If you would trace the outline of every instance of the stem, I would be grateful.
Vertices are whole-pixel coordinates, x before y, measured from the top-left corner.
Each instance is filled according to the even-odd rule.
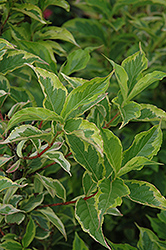
[[[54,137],[51,143],[52,144],[50,144],[42,151],[36,155],[32,157],[27,157],[26,155],[23,159],[25,160],[28,159],[29,160],[38,158],[42,155],[49,149],[51,148],[55,141],[58,135],[62,133],[64,131],[58,131]]]
[[[109,123],[108,123],[102,128],[108,128],[109,126],[113,121],[119,114],[119,112],[117,112],[117,114],[111,119]]]
[[[0,232],[2,236],[5,236],[5,234],[0,228]]]
[[[1,27],[0,31],[0,35],[1,35],[4,27],[10,16],[10,13],[8,13],[8,15]]]
[[[4,120],[4,119],[0,110],[0,118],[3,122]]]
[[[61,205],[65,205],[74,204],[78,201],[76,200],[72,201],[64,202],[60,203],[48,204],[39,206],[38,208],[49,207],[57,206]],[[97,194],[98,192],[97,190],[95,193],[87,197],[82,198],[85,200],[87,200],[91,198]]]

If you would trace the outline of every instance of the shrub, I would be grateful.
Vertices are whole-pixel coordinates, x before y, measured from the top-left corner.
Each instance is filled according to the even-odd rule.
[[[0,57],[0,84],[1,88],[0,93],[1,118],[0,127],[1,134],[0,149],[0,217],[1,249],[53,249],[59,245],[63,249],[84,249],[93,248],[96,240],[98,249],[166,249],[165,235],[160,228],[165,229],[165,219],[166,201],[164,197],[165,190],[154,185],[150,174],[160,174],[162,154],[165,155],[164,150],[160,150],[160,157],[157,156],[162,144],[163,131],[165,127],[166,115],[165,111],[149,102],[148,91],[152,91],[166,75],[164,71],[159,70],[162,65],[153,59],[165,56],[162,47],[164,43],[162,39],[157,42],[152,34],[147,48],[145,42],[150,30],[146,27],[143,32],[138,32],[144,25],[145,16],[140,10],[141,25],[136,15],[131,18],[132,8],[126,7],[129,1],[112,1],[112,6],[106,1],[86,1],[87,5],[83,5],[83,1],[78,1],[83,14],[89,13],[87,7],[91,9],[89,19],[77,18],[68,21],[60,27],[54,26],[42,17],[49,5],[59,6],[69,12],[70,6],[66,1],[26,1],[10,1],[0,2],[2,16],[1,20]],[[126,216],[132,217],[133,209],[139,214],[138,207],[134,203],[153,208],[157,212],[162,210],[155,219],[148,215],[153,230],[136,225],[140,232],[139,241],[135,238],[124,244],[124,239],[118,244],[112,243],[113,239],[108,240],[110,232],[113,236],[120,230],[126,230]],[[162,20],[153,16],[148,23],[150,27],[154,23],[157,31],[162,33]],[[134,1],[134,8],[141,4],[141,10],[145,8],[140,1]],[[152,9],[156,10],[155,1],[147,1]],[[126,38],[122,48],[120,38],[123,34]],[[129,35],[121,32],[125,24]],[[128,50],[130,38],[133,34],[134,39]],[[91,236],[91,238],[81,232],[80,228]],[[155,49],[161,46],[160,51],[155,54]],[[103,47],[98,43],[98,39],[104,43]],[[116,19],[117,12],[123,16]],[[118,223],[119,229],[114,226],[113,222]],[[130,237],[130,230],[127,230],[128,240]],[[96,13],[102,13],[102,20]],[[127,9],[126,16],[121,13]],[[147,54],[150,59],[148,66]],[[133,21],[126,20],[127,16]],[[90,17],[94,13],[96,18]],[[115,31],[109,31],[110,27]],[[105,238],[102,227],[106,234]],[[82,33],[78,35],[76,31]]]

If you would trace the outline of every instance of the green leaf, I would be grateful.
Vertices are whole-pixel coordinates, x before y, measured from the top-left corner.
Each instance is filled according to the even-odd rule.
[[[5,215],[12,214],[20,212],[23,212],[19,209],[17,209],[10,204],[0,204],[0,214]]]
[[[39,139],[44,140],[48,142],[52,141],[52,140],[54,136],[52,132],[43,132],[37,128],[33,126],[29,125],[22,125],[20,126],[15,128],[6,139],[5,141],[1,142],[0,143],[1,144],[5,144],[18,141],[32,139]]]
[[[3,58],[4,59],[0,61],[0,65],[1,71],[2,74],[6,74],[13,71],[18,68],[22,67],[28,63],[31,64],[35,62],[44,63],[45,63],[42,59],[35,55],[22,50],[13,50],[15,51],[10,51],[5,54]]]
[[[0,167],[7,163],[7,162],[13,158],[13,156],[9,157],[11,156],[1,156],[0,159]],[[0,144],[2,143],[1,141]]]
[[[102,12],[102,13],[106,15],[107,18],[110,18],[112,12],[111,11],[111,7],[110,5],[107,1],[103,0],[105,1],[97,0],[86,0],[86,3],[91,6],[100,13]]]
[[[147,69],[148,65],[148,61],[146,57],[145,58],[145,53],[140,49],[141,50],[132,55],[128,57],[123,61],[121,66],[122,66],[127,73],[128,75],[128,82],[129,94],[137,82],[138,77],[139,77],[141,72],[146,69]]]
[[[39,56],[45,63],[44,65],[43,62],[41,66],[41,63],[36,63],[36,65],[40,65],[40,67],[44,68],[50,71],[56,72],[57,70],[57,65],[53,50],[52,51],[52,47],[49,42],[45,41],[38,41],[40,40],[34,41],[20,40],[19,39],[18,44],[20,48],[21,49],[33,54],[34,55]],[[27,65],[29,66],[28,63]]]
[[[63,223],[61,221],[50,207],[46,207],[48,208],[44,208],[36,211],[43,213],[42,214],[56,227],[57,227],[57,228],[62,234],[67,241],[67,237]]]
[[[44,194],[43,193],[41,194],[37,194],[37,196],[33,194],[31,196],[30,195],[28,199],[24,199],[24,200],[20,202],[20,208],[26,212],[28,213],[29,212],[33,210],[43,202],[44,198]]]
[[[69,75],[75,72],[85,68],[87,65],[90,59],[90,56],[87,50],[77,49],[79,50],[76,50],[70,53],[67,58],[67,63],[63,66],[62,70],[61,70],[64,74]]]
[[[26,228],[26,232],[23,237],[22,240],[22,244],[24,248],[28,247],[33,240],[35,236],[36,231],[36,227],[34,222],[30,216],[30,218]]]
[[[115,179],[115,181],[111,181],[108,179],[104,179],[99,185],[99,186],[101,193],[98,198],[97,205],[98,203],[98,210],[100,211],[99,215],[100,217],[100,221],[101,223],[103,219],[103,215],[108,212],[107,211],[109,208],[114,207],[121,205],[122,201],[121,197],[127,196],[130,192],[129,189],[124,183],[122,179]]]
[[[30,107],[21,110],[15,113],[11,119],[10,120],[8,124],[7,130],[21,122],[37,120],[38,121],[54,121],[58,122],[63,123],[63,118],[58,115],[54,112],[50,110],[42,108],[34,107]]]
[[[102,229],[99,225],[98,213],[95,207],[95,202],[94,197],[91,198],[86,200],[82,199],[79,199],[76,204],[76,206],[75,215],[82,228],[82,230],[86,232],[95,240],[101,244],[108,249],[110,249],[105,240],[104,237],[102,230]]]
[[[12,173],[16,171],[19,167],[21,162],[20,158],[19,160],[18,160],[13,164],[11,164],[13,165],[9,167],[6,171],[6,173]]]
[[[119,129],[120,129],[125,126],[125,125],[129,123],[129,121],[133,119],[137,119],[141,114],[140,108],[141,110],[141,108],[139,104],[133,101],[128,101],[123,104],[123,100],[120,91],[117,96],[112,101],[118,108],[120,112],[122,119],[123,120],[121,125]]]
[[[66,29],[62,27],[48,26],[41,29],[41,30],[36,32],[34,36],[34,40],[37,41],[42,39],[43,40],[49,39],[58,40],[56,39],[61,40],[69,42],[79,47],[79,46],[76,42],[72,34]]]
[[[90,196],[91,193],[96,190],[97,186],[96,183],[94,183],[91,177],[88,172],[84,172],[82,179],[82,183],[85,196]]]
[[[10,87],[8,79],[2,75],[0,75],[0,87],[1,85],[0,94],[0,106],[1,108],[4,103],[6,99],[10,93]]]
[[[109,208],[106,212],[106,214],[116,216],[123,216],[123,214],[121,214],[121,213],[117,208],[113,207],[114,208]]]
[[[75,18],[64,23],[63,26],[65,27],[71,31],[75,31],[77,33],[75,34],[81,33],[81,35],[84,34],[82,35],[89,38],[90,37],[98,38],[99,42],[103,42],[106,44],[107,42],[104,30],[101,24],[98,20],[94,19],[90,19],[84,18],[80,17],[82,18]]]
[[[8,240],[4,241],[2,244],[1,242],[1,247],[2,247],[6,250],[12,250],[10,249],[15,250],[22,250],[22,247],[20,243],[16,241],[12,240]]]
[[[88,82],[88,80],[81,78],[74,77],[70,77],[66,75],[61,72],[61,74],[64,78],[72,87],[72,88],[76,88],[82,85],[86,82]]]
[[[107,89],[109,84],[109,80],[112,74],[112,72],[109,76],[102,78],[97,77],[88,82],[85,82],[82,86],[76,87],[78,88],[73,89],[67,97],[61,113],[62,117],[65,119],[70,116],[72,112],[87,104],[92,103],[98,99],[99,95],[103,94]]]
[[[117,244],[113,243],[107,239],[108,243],[110,246],[112,250],[136,250],[138,249],[128,244]]]
[[[26,186],[28,184],[20,185],[15,182],[14,182],[8,178],[3,176],[0,176],[0,192],[5,189],[7,188],[14,187],[20,187],[21,188]]]
[[[60,81],[58,77],[53,73],[49,72],[46,70],[39,68],[32,67],[32,68],[35,72],[37,74],[38,80],[40,84],[43,91],[43,93],[45,97],[43,104],[44,107],[57,113],[58,114],[60,114],[61,111],[66,98],[67,92],[67,90]]]
[[[68,2],[64,0],[58,1],[60,0],[44,0],[42,4],[42,9],[45,10],[48,6],[53,5],[58,6],[63,8],[67,11],[69,12],[70,10],[70,6]]]
[[[74,118],[67,120],[65,124],[64,129],[67,134],[73,134],[80,138],[82,140],[87,142],[91,144],[99,151],[102,156],[103,154],[103,143],[102,139],[100,135],[100,131],[96,126],[95,124],[81,118]]]
[[[47,152],[41,157],[46,158],[57,163],[71,176],[70,168],[71,166],[69,162],[70,161],[67,161],[63,154],[61,152],[53,150],[51,150]]]
[[[75,233],[75,238],[74,236],[73,246],[72,250],[79,250],[77,249],[82,250],[88,250],[88,248],[84,242],[79,236],[76,231]]]
[[[147,215],[147,217],[149,220],[151,224],[151,226],[154,232],[157,233],[158,237],[162,239],[165,239],[166,241],[166,237],[165,233],[166,229],[166,224],[158,219],[159,218],[151,218],[151,217]]]
[[[19,225],[22,223],[25,218],[25,214],[24,214],[20,212],[16,212],[18,213],[10,214],[5,216],[5,222],[8,223],[14,224],[15,223]]]
[[[107,157],[108,161],[113,169],[115,173],[116,174],[119,170],[121,166],[122,158],[122,147],[121,142],[118,137],[113,134],[110,130],[106,129],[101,129],[101,133],[103,141],[104,147],[104,151]]]
[[[35,5],[34,5],[30,3],[22,3],[21,5],[19,4],[15,4],[15,7],[11,8],[14,10],[22,13],[42,23],[42,24],[46,24],[46,22],[43,17],[41,9]]]
[[[166,210],[166,199],[164,198],[156,187],[150,183],[144,181],[130,180],[125,180],[125,184],[129,187],[130,191],[130,193],[128,197],[133,201],[144,205],[157,208]]]
[[[101,156],[96,149],[92,145],[87,143],[88,142],[83,141],[79,138],[73,134],[68,134],[67,136],[66,134],[67,141],[69,145],[72,152],[72,154],[76,161],[85,168],[92,177],[93,181],[96,182],[97,182],[103,178],[104,171],[104,167],[102,163],[102,159]]]
[[[60,198],[65,202],[66,198],[66,191],[62,184],[57,180],[53,179],[52,178],[43,176],[37,173],[38,179],[40,180],[43,185],[47,190],[52,197],[53,199],[55,196],[55,195]]]
[[[30,103],[29,99],[27,102],[21,102],[17,103],[11,107],[11,108],[7,114],[7,115],[10,119],[14,114],[15,113],[20,110],[25,106],[29,104]]]
[[[159,71],[152,71],[154,72],[150,73],[147,74],[138,81],[133,88],[127,98],[127,100],[131,100],[132,99],[137,95],[143,91],[143,90],[156,81],[161,80],[166,76],[166,73]]]
[[[119,170],[118,175],[119,177],[133,170],[140,170],[142,169],[144,165],[151,165],[160,164],[160,163],[153,161],[150,160],[145,157],[141,156],[137,156],[135,157],[134,157],[130,160]]]
[[[160,220],[161,221],[165,223],[166,225],[166,211],[163,210],[158,214],[157,215]]]
[[[150,159],[155,155],[156,155],[160,148],[162,141],[162,132],[159,126],[158,125],[153,127],[147,131],[142,132],[136,135],[134,140],[131,146],[125,152],[124,150],[123,159],[122,166],[123,166],[129,161],[133,158],[137,156],[142,156],[146,157]]]
[[[106,57],[106,58],[112,65],[115,71],[115,75],[117,79],[119,85],[123,98],[124,101],[126,101],[128,92],[128,85],[127,83],[129,78],[128,77],[127,73],[123,67],[117,64],[113,61]]]
[[[151,230],[141,227],[140,228],[137,224],[137,226],[140,231],[139,240],[137,244],[137,245],[139,249],[140,250],[145,250],[149,249],[158,250],[162,250],[166,249],[166,241],[163,241],[159,240],[159,239]]]
[[[162,118],[162,120],[166,120],[166,113],[165,111],[161,109],[156,107],[156,106],[149,104],[140,104],[141,111],[141,115],[137,118],[135,119],[138,121],[160,121]]]
[[[6,40],[2,38],[0,38],[0,50],[7,49],[15,49],[15,46]]]

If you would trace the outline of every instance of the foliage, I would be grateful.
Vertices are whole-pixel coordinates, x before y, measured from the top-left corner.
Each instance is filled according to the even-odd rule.
[[[109,1],[91,0],[71,2],[76,14],[80,12],[82,16],[69,20],[59,27],[42,17],[50,4],[55,12],[61,8],[69,12],[70,6],[67,1],[46,0],[0,1],[1,14],[0,63],[1,72],[0,77],[0,130],[1,134],[0,149],[0,224],[1,242],[0,249],[54,249],[56,245],[63,249],[92,249],[96,243],[97,249],[166,249],[165,231],[166,223],[166,199],[165,171],[163,165],[165,161],[165,152],[163,146],[165,141],[166,115],[162,101],[165,89],[158,100],[158,91],[166,76],[164,69],[165,47],[165,4],[162,0],[137,1]],[[131,238],[127,223],[127,216],[134,220],[135,214],[142,215],[145,207],[151,212],[146,216],[152,225],[148,228],[141,224],[141,219],[136,220],[135,230],[140,232],[139,237]],[[121,230],[125,230],[128,240],[117,241],[115,236]],[[157,99],[154,103],[150,97],[153,92]]]

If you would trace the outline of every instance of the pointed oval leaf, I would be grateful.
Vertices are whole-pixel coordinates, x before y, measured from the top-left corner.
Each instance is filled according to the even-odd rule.
[[[74,118],[67,120],[65,124],[64,129],[67,133],[71,133],[79,137],[87,142],[91,144],[99,151],[102,156],[103,154],[103,143],[102,139],[100,135],[100,131],[95,124],[81,118]]]
[[[13,157],[7,156],[1,156],[0,159],[0,167],[4,165],[6,163],[14,157],[12,156]],[[0,141],[0,143],[1,143],[1,142]]]
[[[46,207],[48,208],[44,208],[36,211],[38,211],[42,213],[56,228],[57,226],[57,228],[62,234],[67,241],[67,237],[63,223],[61,221],[50,207]]]
[[[7,215],[16,213],[20,212],[24,212],[25,211],[21,211],[21,210],[14,207],[10,204],[0,204],[0,214],[5,215]]]
[[[124,156],[123,160],[122,165],[123,166],[134,157],[139,156],[143,156],[151,159],[154,155],[156,155],[159,150],[161,146],[162,140],[162,132],[159,126],[157,125],[146,131],[142,132],[136,135],[134,140],[131,146],[125,151],[124,152],[123,156]]]
[[[26,108],[19,111],[15,113],[11,119],[10,120],[8,124],[7,130],[21,122],[26,121],[31,121],[36,120],[41,121],[45,120],[46,121],[54,121],[58,122],[63,123],[63,118],[58,115],[54,112],[47,109],[35,107],[29,107],[31,108]]]
[[[121,142],[118,137],[113,134],[110,130],[106,129],[101,129],[101,133],[103,140],[104,148],[104,152],[106,155],[109,162],[115,173],[116,174],[119,170],[121,166],[122,156],[122,147]]]
[[[26,186],[28,184],[20,185],[18,183],[14,182],[8,178],[3,176],[0,176],[0,192],[5,189],[7,188],[14,187],[20,187],[21,188]]]
[[[73,36],[68,30],[63,27],[48,26],[46,27],[45,27],[41,30],[36,32],[34,36],[34,40],[45,40],[47,39],[62,40],[72,43],[77,46],[79,47],[79,46],[76,42]]]
[[[72,52],[68,55],[67,59],[67,63],[63,66],[61,70],[64,74],[69,75],[80,70],[85,68],[87,65],[90,59],[90,56],[87,50],[78,49],[78,50]]]
[[[15,7],[11,8],[14,10],[22,13],[42,23],[42,24],[46,24],[46,22],[43,17],[41,9],[35,5],[34,5],[30,3],[22,3],[21,5],[19,4],[15,4]]]
[[[166,78],[166,73],[165,73],[161,71],[152,71],[154,72],[150,73],[147,74],[143,77],[137,82],[128,96],[128,98],[126,99],[130,100],[134,98],[134,97],[140,93],[146,88],[154,82],[158,80],[162,80],[165,76]]]
[[[54,199],[55,195],[60,198],[64,200],[65,202],[66,196],[66,191],[62,184],[57,180],[51,179],[53,178],[43,176],[37,173],[38,178],[49,193]]]
[[[127,73],[123,67],[117,64],[113,61],[106,57],[106,58],[112,65],[115,71],[115,75],[117,79],[119,86],[120,87],[124,102],[125,100],[126,102],[128,91],[128,87],[127,83],[128,81],[128,77]]]
[[[130,192],[129,188],[124,184],[123,180],[118,178],[111,182],[109,179],[104,179],[99,186],[101,191],[101,194],[99,195],[97,203],[98,203],[98,209],[100,212],[100,223],[103,219],[102,218],[109,208],[114,207],[121,205],[122,201],[121,197],[127,196]]]
[[[128,82],[129,94],[135,85],[140,74],[143,70],[147,69],[148,65],[148,61],[146,57],[145,58],[145,53],[141,50],[130,56],[125,59],[122,63],[122,67],[124,68],[128,75]]]
[[[162,120],[166,120],[166,112],[163,110],[153,105],[149,104],[140,104],[141,110],[141,115],[137,118],[136,119],[140,121],[160,121],[162,118]]]
[[[29,212],[33,210],[43,202],[44,198],[44,194],[42,193],[43,194],[38,194],[36,197],[33,193],[30,197],[29,195],[29,198],[24,200],[20,202],[20,208],[26,212],[28,213]]]
[[[153,161],[150,160],[145,157],[141,156],[137,156],[135,157],[134,157],[130,160],[119,170],[118,175],[119,177],[133,170],[138,170],[142,169],[144,165],[151,165],[160,164],[160,163]]]
[[[94,183],[91,177],[88,172],[85,172],[83,175],[82,181],[83,187],[84,192],[85,196],[90,196],[91,193],[96,190],[97,186],[96,183]]]
[[[8,74],[6,73],[11,72],[18,68],[22,67],[28,63],[30,64],[35,62],[44,63],[44,64],[47,63],[43,61],[40,57],[33,54],[27,52],[23,50],[13,50],[15,51],[10,51],[6,53],[3,57],[3,60],[0,61],[0,66],[2,74]]]
[[[26,232],[23,237],[22,240],[22,244],[24,248],[28,247],[33,240],[35,236],[36,231],[36,227],[34,222],[30,216],[30,218],[26,228]]]
[[[73,134],[67,134],[66,137],[69,145],[72,152],[72,154],[76,161],[84,167],[92,177],[93,181],[96,182],[97,182],[103,178],[104,170],[104,168],[101,156],[95,148],[91,145],[77,137]]]
[[[135,102],[131,101],[129,102],[128,102],[122,107],[120,109],[123,121],[119,129],[120,129],[125,126],[125,125],[129,123],[130,120],[137,119],[141,114],[140,108],[141,110],[141,108],[139,104]]]
[[[104,237],[102,230],[102,229],[99,225],[98,213],[95,207],[95,201],[93,197],[91,198],[86,200],[82,199],[79,199],[76,204],[75,215],[82,228],[82,230],[86,232],[95,240],[101,244],[108,249],[110,249],[105,240]]]
[[[70,11],[70,6],[68,2],[64,0],[58,1],[60,0],[46,0],[41,3],[43,11],[44,10],[49,6],[52,5],[58,6],[63,8],[67,11]]]
[[[5,141],[1,142],[0,143],[1,144],[5,144],[18,141],[31,139],[35,139],[40,138],[38,139],[44,140],[49,142],[52,141],[53,137],[54,136],[52,132],[43,132],[37,128],[31,125],[22,125],[20,126],[15,128],[6,139]]]
[[[88,250],[89,249],[84,242],[78,235],[76,231],[75,233],[75,237],[73,242],[73,246],[72,250],[79,250],[77,249],[82,250]]]
[[[166,199],[164,198],[156,187],[150,183],[144,181],[130,180],[125,180],[125,184],[129,187],[130,191],[130,193],[128,196],[132,201],[148,206],[166,210]]]
[[[150,230],[146,228],[140,227],[137,225],[137,226],[140,231],[139,240],[137,244],[138,248],[141,250],[153,249],[156,250],[162,250],[166,249],[166,241],[162,241]]]
[[[1,242],[1,247],[2,247],[6,250],[12,250],[10,249],[15,250],[22,250],[22,245],[18,242],[14,240],[8,240],[4,241],[2,244]]]
[[[15,224],[20,225],[23,221],[25,218],[25,214],[21,213],[22,212],[17,212],[17,213],[5,215],[5,222],[8,223],[12,224],[17,223]]]
[[[32,68],[35,72],[37,74],[38,80],[40,84],[42,89],[45,96],[44,105],[44,107],[57,113],[58,114],[60,114],[61,111],[66,98],[67,93],[67,89],[64,86],[60,81],[59,79],[55,74],[43,69],[36,67],[37,68],[33,67]]]
[[[88,82],[85,82],[82,86],[76,87],[78,88],[73,89],[67,97],[61,113],[62,117],[65,119],[70,116],[70,115],[74,110],[78,109],[82,106],[93,102],[102,94],[107,90],[109,84],[109,80],[112,74],[112,72],[109,76],[102,78],[97,77]]]
[[[20,158],[19,160],[14,163],[11,167],[6,170],[7,173],[12,173],[16,171],[19,167],[21,162]]]
[[[71,166],[69,162],[70,161],[67,161],[63,154],[61,152],[57,151],[50,150],[50,151],[45,153],[42,157],[45,158],[49,159],[56,162],[57,163],[71,176],[70,168]]]

